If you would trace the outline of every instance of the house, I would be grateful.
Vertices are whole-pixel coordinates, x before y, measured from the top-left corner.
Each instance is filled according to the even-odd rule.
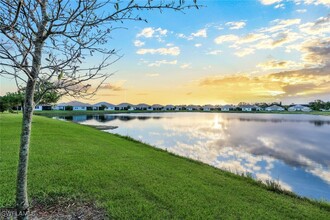
[[[93,110],[101,110],[114,111],[115,109],[115,105],[107,102],[100,102],[93,105]]]
[[[65,110],[82,111],[91,110],[93,109],[92,105],[88,104],[89,103],[84,103],[77,101],[70,101],[72,102],[65,103],[61,103],[55,106],[54,110]]]
[[[155,105],[149,106],[148,110],[151,111],[161,111],[164,107],[164,106],[157,104],[153,104]]]
[[[193,111],[200,110],[200,107],[195,105],[188,105],[186,108],[187,111]]]
[[[301,111],[308,112],[312,111],[312,109],[306,106],[300,105],[295,105],[290,107],[289,106],[288,111]]]
[[[120,104],[115,106],[115,110],[126,110],[124,111],[131,110],[133,106],[133,105],[129,103],[122,103]]]
[[[256,109],[256,107],[252,105],[244,105],[240,106],[241,110],[243,111],[252,112],[250,111],[255,111]]]
[[[134,110],[146,111],[150,106],[149,105],[144,103],[139,103],[141,104],[135,105]]]
[[[175,106],[175,109],[173,110],[177,111],[181,111],[186,109],[186,106],[180,105]]]
[[[40,105],[36,105],[34,109],[34,111],[39,111],[52,110],[52,106],[47,104],[44,104]]]
[[[221,106],[220,109],[222,111],[231,111],[235,109],[235,106],[231,105],[223,105],[225,106]]]
[[[163,110],[167,111],[171,111],[175,110],[175,106],[173,105],[166,105]]]
[[[212,105],[205,105],[202,107],[203,111],[211,111],[215,110],[215,107]]]
[[[268,111],[282,111],[286,110],[282,107],[277,105],[271,105],[273,106],[266,107],[265,110]]]
[[[65,107],[68,105],[65,103],[58,103],[60,104],[56,104],[53,108],[53,110],[65,110]]]

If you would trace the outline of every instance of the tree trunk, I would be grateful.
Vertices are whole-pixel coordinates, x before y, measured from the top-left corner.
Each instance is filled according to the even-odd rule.
[[[23,114],[22,127],[20,147],[19,154],[18,171],[17,175],[16,198],[17,220],[27,220],[28,218],[29,207],[27,185],[28,160],[29,158],[29,149],[31,132],[32,118],[34,107],[34,94],[36,82],[40,70],[41,62],[41,54],[43,43],[36,41],[35,46],[34,56],[32,64],[31,77],[28,78],[25,94],[24,103]]]
[[[35,84],[30,78],[27,84],[26,91],[26,95],[24,105],[22,125],[21,141],[19,155],[19,161],[18,165],[16,201],[17,211],[17,219],[23,220],[28,219],[28,213],[29,205],[27,191],[27,178],[29,151],[30,140],[31,128],[33,109],[34,104],[33,103],[34,88]]]

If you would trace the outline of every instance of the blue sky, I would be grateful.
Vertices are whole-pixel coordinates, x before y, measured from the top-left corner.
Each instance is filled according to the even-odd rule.
[[[140,103],[207,104],[217,104],[245,102],[280,101],[286,103],[311,101],[317,98],[330,101],[330,73],[329,68],[330,28],[330,0],[298,0],[294,1],[278,0],[209,0],[197,2],[205,6],[198,10],[194,9],[186,10],[182,13],[167,10],[162,13],[155,11],[147,11],[140,15],[149,22],[127,22],[122,25],[123,29],[115,30],[109,43],[108,47],[117,49],[124,56],[108,70],[117,72],[99,92],[95,99],[115,103],[125,102]],[[5,80],[1,79],[1,94],[14,88],[3,84]],[[87,63],[97,62],[98,57],[91,57]]]

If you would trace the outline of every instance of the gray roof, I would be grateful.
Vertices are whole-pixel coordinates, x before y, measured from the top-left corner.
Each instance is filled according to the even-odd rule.
[[[158,104],[154,104],[150,107],[155,108],[163,108],[165,106]]]
[[[94,106],[102,106],[103,105],[109,107],[113,107],[116,105],[106,102],[100,102],[93,105]]]
[[[56,105],[59,106],[66,106],[81,107],[88,107],[92,106],[91,104],[87,103],[80,102],[78,101],[72,101],[65,103],[60,103]]]
[[[140,108],[145,108],[149,107],[149,105],[144,103],[140,103],[140,104],[134,106]]]
[[[129,103],[121,103],[115,106],[118,107],[122,107],[135,106]]]

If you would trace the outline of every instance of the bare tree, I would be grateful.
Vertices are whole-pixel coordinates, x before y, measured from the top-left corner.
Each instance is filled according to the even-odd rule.
[[[30,0],[0,0],[0,72],[1,76],[12,77],[15,81],[17,86],[25,88],[25,93],[17,179],[16,207],[19,219],[27,219],[29,206],[27,191],[27,173],[32,115],[35,106],[49,90],[56,91],[60,94],[78,97],[95,94],[100,85],[112,74],[108,72],[108,67],[120,57],[115,49],[108,49],[104,46],[108,41],[112,32],[120,27],[124,21],[147,21],[139,16],[139,11],[148,10],[157,10],[161,12],[166,9],[181,11],[186,8],[199,7],[194,0],[187,4],[182,0],[174,0],[170,1],[162,0],[156,1],[148,0]],[[92,66],[85,61],[92,55],[101,57],[101,62]],[[34,101],[35,90],[41,96]]]

